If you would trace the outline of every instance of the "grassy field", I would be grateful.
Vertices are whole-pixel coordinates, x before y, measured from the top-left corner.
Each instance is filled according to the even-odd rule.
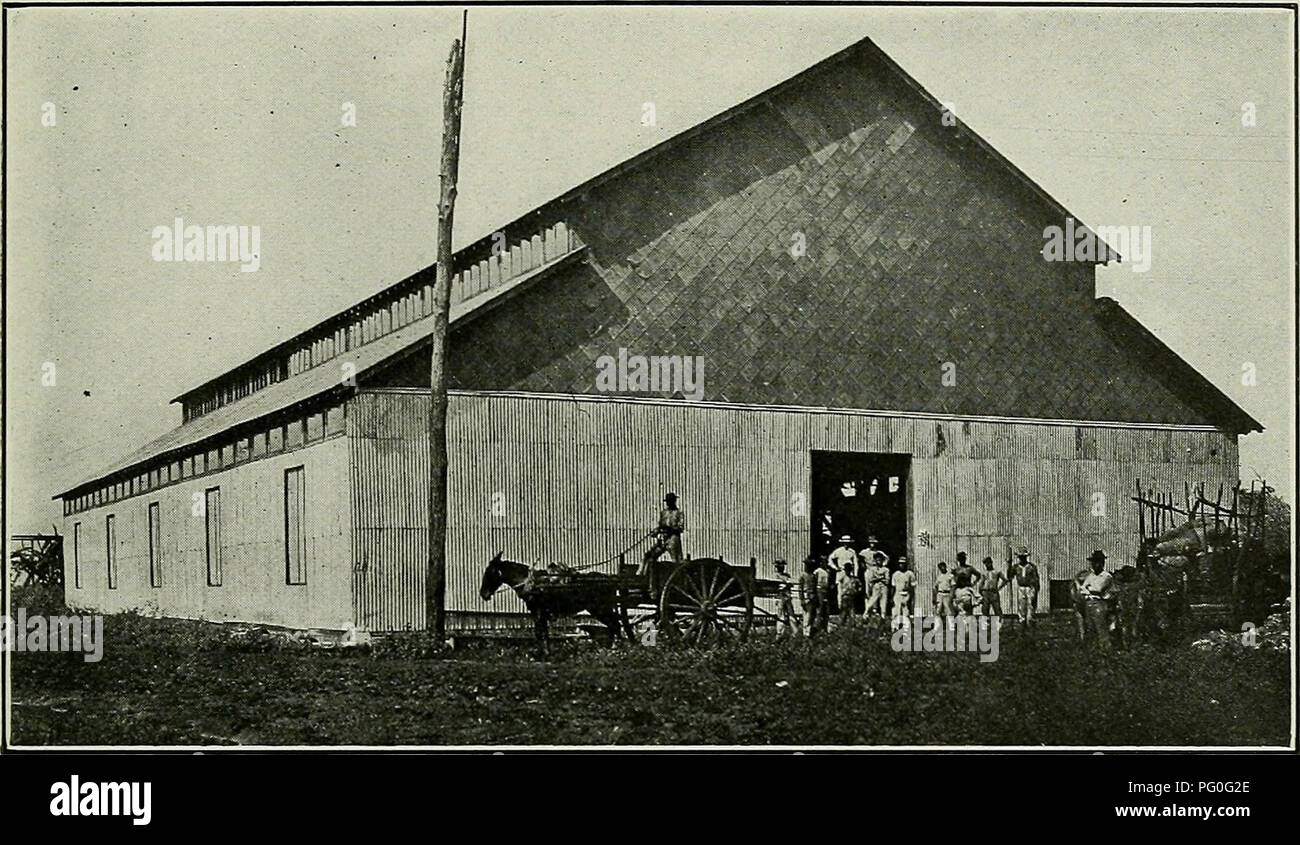
[[[998,661],[980,664],[975,655],[895,653],[884,639],[858,631],[834,632],[815,644],[758,637],[737,647],[711,651],[626,646],[611,651],[572,642],[556,648],[548,661],[536,660],[525,646],[495,646],[428,655],[418,634],[370,650],[305,648],[265,638],[236,637],[218,626],[124,615],[106,618],[103,661],[86,663],[79,654],[12,653],[12,742],[17,745],[119,744],[250,745],[705,744],[1284,745],[1289,742],[1289,653],[1260,651],[1219,654],[1190,649],[1138,650],[1105,656],[1082,650],[1058,627],[1030,638],[1004,631]]]

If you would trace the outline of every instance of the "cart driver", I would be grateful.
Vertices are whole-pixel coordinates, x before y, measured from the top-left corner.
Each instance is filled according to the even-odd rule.
[[[665,508],[660,512],[658,524],[653,534],[655,541],[646,552],[639,570],[639,575],[645,575],[649,570],[650,564],[655,561],[666,551],[670,554],[674,562],[680,563],[683,559],[681,536],[686,529],[686,517],[684,512],[677,507],[677,498],[675,493],[669,492],[664,496]]]

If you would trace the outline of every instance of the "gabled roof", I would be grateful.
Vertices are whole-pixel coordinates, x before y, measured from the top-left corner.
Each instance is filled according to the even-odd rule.
[[[730,319],[733,323],[727,332],[734,338],[734,348],[721,343],[716,350],[719,354],[733,353],[729,360],[738,363],[733,377],[752,385],[758,378],[745,354],[750,348],[744,345],[746,339],[759,338],[761,342],[784,343],[792,342],[780,336],[782,332],[791,331],[797,322],[822,319],[828,320],[822,325],[813,327],[818,334],[809,337],[805,326],[802,334],[795,329],[796,339],[801,340],[804,344],[823,351],[830,349],[830,338],[839,327],[824,315],[833,315],[835,319],[843,319],[845,304],[843,297],[851,283],[860,286],[855,292],[860,298],[861,307],[865,307],[869,295],[871,304],[883,306],[877,319],[882,327],[898,329],[898,335],[889,349],[875,350],[883,356],[874,360],[882,365],[889,365],[891,360],[899,362],[897,367],[907,370],[913,380],[918,379],[921,372],[930,373],[937,361],[948,360],[943,357],[934,357],[944,350],[923,348],[916,338],[908,333],[915,327],[902,325],[895,317],[899,314],[904,314],[923,306],[931,313],[939,313],[952,304],[950,294],[958,292],[956,288],[946,288],[936,285],[927,291],[916,286],[896,285],[887,290],[875,289],[868,291],[860,287],[865,281],[866,274],[859,272],[872,257],[859,252],[861,265],[852,265],[851,261],[844,262],[835,272],[844,285],[840,290],[828,284],[825,290],[812,290],[798,287],[805,279],[804,275],[780,282],[787,287],[777,287],[770,278],[764,278],[762,268],[750,274],[733,274],[737,277],[726,279],[727,284],[739,284],[741,276],[754,281],[747,290],[727,289],[724,294],[732,298],[730,302],[720,295],[724,292],[720,287],[701,285],[683,298],[683,292],[680,288],[670,293],[679,297],[672,307],[678,312],[692,315],[696,323],[678,327],[684,329],[676,334],[684,338],[702,338],[705,332],[722,332],[720,325]],[[512,241],[521,233],[536,232],[539,222],[544,225],[557,220],[575,219],[596,225],[601,215],[608,211],[608,207],[601,206],[599,199],[602,185],[621,179],[616,185],[621,186],[639,182],[647,171],[658,172],[663,178],[659,184],[667,194],[672,194],[675,188],[680,188],[683,192],[694,191],[706,195],[719,186],[707,184],[702,186],[692,183],[696,176],[692,174],[673,173],[676,162],[697,153],[700,146],[695,140],[725,125],[729,125],[735,143],[750,141],[752,129],[806,93],[792,88],[807,83],[811,90],[825,89],[829,79],[832,85],[839,74],[831,73],[841,63],[854,61],[861,65],[869,63],[884,69],[886,74],[894,78],[887,90],[892,93],[897,85],[905,86],[919,98],[921,108],[934,110],[936,123],[944,108],[916,82],[866,38],[818,63],[809,69],[726,111],[653,147],[646,151],[590,179],[542,206],[520,217],[500,229]],[[297,373],[284,380],[270,385],[230,404],[212,410],[171,431],[104,470],[60,495],[67,495],[115,474],[125,475],[144,463],[166,459],[194,448],[205,441],[237,428],[248,426],[291,408],[316,400],[329,393],[348,389],[339,382],[340,367],[344,364],[352,364],[357,375],[380,368],[427,340],[433,328],[433,318],[423,318],[333,358],[325,364],[310,368]],[[680,257],[676,250],[683,249],[685,253],[695,253],[689,257],[692,261],[702,257],[703,250],[698,248],[698,243],[683,244],[679,241],[703,238],[711,242],[722,234],[715,231],[692,232],[673,242],[673,237],[666,236],[652,244],[646,244],[646,249],[637,255],[612,254],[606,257],[611,262],[631,271],[625,278],[627,287],[633,291],[629,295],[625,288],[618,291],[618,297],[613,304],[624,310],[643,309],[644,313],[635,314],[632,319],[637,322],[648,315],[648,322],[666,333],[670,339],[673,334],[674,325],[666,319],[661,319],[667,306],[666,302],[647,308],[649,300],[659,297],[666,288],[660,287],[671,274],[671,266],[677,266],[684,274],[687,269],[684,264],[671,264]],[[1109,323],[1116,333],[1116,337],[1125,340],[1129,348],[1139,350],[1154,349],[1153,343],[1160,348],[1155,353],[1172,359],[1164,374],[1164,384],[1172,391],[1182,395],[1188,391],[1213,391],[1213,398],[1198,400],[1199,405],[1189,402],[1184,406],[1169,398],[1165,407],[1160,409],[1163,416],[1157,418],[1186,422],[1192,420],[1179,420],[1179,414],[1186,415],[1188,406],[1204,409],[1202,413],[1213,418],[1229,420],[1228,426],[1243,426],[1235,430],[1260,430],[1259,424],[1238,408],[1174,354],[1152,337],[1143,337],[1144,330],[1130,317],[1126,318],[1138,327],[1136,331],[1121,317],[1113,316]],[[807,360],[792,362],[785,373],[779,373],[768,388],[773,396],[780,395],[785,400],[773,402],[765,397],[748,397],[745,401],[761,404],[803,404],[817,406],[841,405],[845,407],[869,407],[884,410],[914,411],[935,410],[923,402],[916,401],[922,387],[915,387],[901,378],[893,394],[879,396],[880,401],[874,401],[874,397],[855,394],[847,396],[854,401],[832,402],[823,396],[805,397],[798,395],[797,390],[790,389],[790,384],[797,382],[812,384],[820,377],[840,377],[840,371],[831,366],[829,361],[819,360],[814,356]],[[962,149],[969,151],[972,147],[977,151],[981,171],[987,179],[989,173],[997,174],[997,185],[1005,184],[1000,174],[1004,174],[1028,195],[1034,198],[1032,205],[1035,217],[1041,210],[1046,216],[1058,219],[1075,216],[1009,162],[975,133],[958,121],[956,126],[946,127],[942,137],[946,139],[958,138],[967,141]],[[586,270],[586,265],[578,265],[574,257],[583,253],[580,249],[566,255],[562,258],[515,279],[498,291],[494,289],[488,293],[454,307],[451,315],[452,325],[460,325],[481,313],[485,307],[491,307],[553,275],[573,279],[577,268]],[[1003,309],[1022,305],[1025,294],[1005,285],[1006,279],[1014,279],[1014,274],[999,267],[999,273],[989,273],[976,281],[984,286],[981,293],[983,301],[977,304],[985,308],[984,314],[997,310],[990,306],[996,305]],[[991,406],[992,399],[1009,398],[1023,401],[1019,404],[1009,404],[1018,412],[1022,406],[1028,408],[1036,397],[1029,395],[1036,389],[1040,390],[1044,378],[1042,372],[1037,377],[1024,379],[1009,388],[1005,384],[990,382],[982,394],[970,394],[966,401],[975,405],[984,404]],[[909,245],[915,241],[915,232],[909,230],[900,232],[890,229],[889,234],[894,240],[888,247],[888,254],[875,255],[882,261],[872,261],[876,273],[883,263],[889,270],[887,276],[894,277],[894,268],[901,274],[908,269],[906,262],[915,260],[915,255]],[[853,159],[855,145],[859,152],[865,153],[867,138],[874,144],[880,145],[880,138],[867,132],[863,134],[855,133],[846,143],[830,145],[840,147],[839,152],[827,152],[831,147],[812,153],[819,161],[838,156],[836,163],[842,175],[863,163]],[[533,304],[554,309],[556,313],[579,312],[583,309],[591,310],[594,306],[583,300],[589,295],[589,291],[578,291],[575,285],[573,291],[559,291],[554,301],[545,298],[535,299],[544,296],[538,291],[524,295]],[[764,295],[760,285],[769,285],[773,291],[780,290],[786,293],[802,291],[807,301],[794,302],[795,296],[787,296],[788,301],[780,303],[769,303],[772,307],[765,309],[751,307],[741,312],[727,311],[737,303],[749,302],[750,307],[756,304],[755,298]],[[491,251],[492,241],[490,235],[458,251],[454,260],[457,267],[463,267]],[[408,290],[416,280],[422,283],[431,277],[431,269],[427,268],[367,299],[365,303],[381,303],[394,291]],[[1026,344],[1017,338],[994,337],[995,344],[981,339],[973,352],[974,356],[992,350],[1015,349],[1016,353],[1024,352]],[[731,187],[722,186],[732,193],[727,194],[733,202],[748,209],[752,218],[754,209],[762,205],[769,197],[759,190],[753,196],[741,196],[747,192],[736,193]],[[1077,369],[1081,350],[1086,341],[1075,339],[1069,349],[1069,354],[1061,353],[1055,363],[1065,370]],[[887,128],[881,131],[895,132],[885,144],[895,155],[910,136],[911,127],[901,127],[898,131]],[[669,206],[655,205],[656,200],[648,196],[642,196],[635,207],[643,209],[643,216],[652,217],[658,212],[666,210]],[[541,381],[537,384],[522,382],[511,387],[555,391],[554,382]],[[581,356],[592,354],[592,349],[584,347],[573,351],[572,360],[580,359],[586,373],[590,375],[589,361]],[[1036,416],[1068,418],[1095,418],[1080,416],[1062,416],[1064,410],[1057,414],[1058,408],[1050,408]],[[597,294],[608,294],[612,297],[616,294],[610,290],[609,279],[605,279],[595,287]],[[852,108],[860,99],[847,98],[844,104],[826,106],[829,110]],[[1095,396],[1099,389],[1095,384],[1089,383],[1078,388],[1078,392]],[[860,74],[860,68],[843,68],[843,75],[850,80],[856,80]],[[357,311],[359,307],[355,306],[325,321],[322,325],[329,324],[331,320],[341,319]],[[950,225],[958,226],[963,222],[956,211],[945,217]],[[853,247],[861,250],[874,249],[871,239],[863,239]],[[802,177],[797,168],[785,168],[784,172],[790,174],[789,183]],[[1010,230],[1003,229],[992,232],[995,240],[998,236],[1011,237]],[[878,218],[881,213],[886,217],[896,217],[889,208],[875,210]],[[563,288],[565,284],[556,279],[556,283],[547,286],[548,297],[557,286]],[[1102,263],[1118,256],[1111,253],[1089,263]],[[463,333],[468,342],[467,346],[473,347],[473,337],[481,332]],[[1029,351],[1021,357],[1031,361],[1034,357],[1033,344],[1028,344]],[[1068,403],[1072,409],[1080,407],[1084,402],[1072,397]],[[876,227],[876,223],[863,217],[860,224],[868,228]],[[947,247],[949,253],[959,252],[963,244],[957,243]],[[949,410],[962,413],[971,413],[970,407],[960,406]],[[751,252],[750,259],[766,252],[753,253],[755,244],[749,244],[744,248]],[[898,191],[909,191],[917,186],[899,184]],[[1014,229],[1015,237],[1023,240],[1024,228]],[[1005,205],[983,206],[984,210],[1006,209]],[[489,385],[467,384],[462,387],[487,389]],[[670,266],[660,273],[659,262],[666,260]],[[290,348],[294,343],[288,341],[272,349]],[[1164,393],[1164,388],[1152,382],[1150,386],[1154,390]],[[871,238],[878,238],[881,234],[881,229],[875,228]],[[592,258],[599,258],[600,248],[593,248]],[[1020,397],[1011,395],[1013,391],[1022,391],[1026,396]],[[985,237],[984,232],[977,235],[971,233],[970,238]],[[1120,357],[1118,352],[1110,351],[1110,357],[1116,358]],[[1091,302],[1091,285],[1089,281],[1087,296]],[[896,134],[901,138],[895,146],[893,139]],[[935,142],[941,145],[948,144],[948,139]],[[720,271],[715,267],[711,272],[716,277]],[[308,335],[295,336],[294,342],[300,340]],[[591,197],[596,197],[593,208],[585,208],[592,204]],[[963,280],[969,292],[970,279]],[[661,223],[663,221],[648,221],[646,225]],[[563,298],[571,293],[574,297],[567,301]],[[1025,416],[1023,413],[1010,413],[1011,416]],[[808,149],[804,147],[801,155],[808,155]],[[1117,416],[1096,418],[1125,419]],[[809,271],[802,268],[799,272],[806,275]],[[795,144],[803,143],[804,139],[796,139]],[[242,365],[231,372],[244,370]],[[916,174],[908,173],[908,178],[915,178]],[[1010,306],[1006,299],[1000,297],[1011,297]],[[629,225],[635,225],[637,221],[627,221]],[[948,276],[955,277],[956,272],[949,272]],[[195,393],[189,390],[183,397]],[[841,255],[848,256],[848,251],[842,251]],[[986,166],[989,161],[994,165],[990,168]],[[569,379],[567,383],[572,385],[575,380]],[[739,397],[725,397],[735,401]],[[899,135],[903,128],[909,131]],[[1024,269],[1022,255],[1020,268]],[[875,96],[884,96],[879,92],[875,92]],[[963,238],[967,233],[958,232]],[[761,144],[763,139],[759,138],[756,142]],[[845,215],[839,215],[841,223]],[[707,325],[703,324],[706,320],[712,321]],[[681,273],[676,280],[681,282]],[[701,178],[700,183],[709,181]],[[1114,372],[1119,372],[1117,364]],[[667,348],[661,345],[654,348]],[[682,220],[680,216],[672,219]],[[264,353],[259,359],[270,353]],[[1103,310],[1109,306],[1102,305]]]
[[[601,184],[679,147],[685,142],[769,101],[839,63],[864,55],[879,63],[900,79],[939,116],[947,115],[947,109],[917,81],[885,53],[867,36],[822,60],[803,71],[704,121],[591,178],[536,210],[520,218],[520,222],[551,207],[577,200]],[[952,128],[956,137],[968,139],[1063,218],[1068,217],[1078,218],[956,116],[951,115],[956,124]],[[1103,251],[1092,264],[1104,264],[1121,258],[1116,251]],[[1080,220],[1078,230],[1086,229]]]
[[[888,69],[940,116],[947,111],[941,103],[867,37],[860,40],[787,79],[701,122],[590,178],[537,208],[494,230],[507,233],[530,228],[534,220],[562,216],[565,204],[581,201],[593,189],[658,157],[671,153],[687,142],[771,100],[837,64],[856,57],[868,56]],[[319,322],[317,326],[299,333],[245,362],[211,378],[173,398],[171,402],[180,402],[235,372],[244,369],[250,362],[290,349],[313,334],[318,327],[347,320],[350,315],[386,300],[394,292],[408,287],[420,279],[431,279],[434,269],[432,265]],[[1087,228],[1078,218],[979,135],[953,114],[955,137],[969,140],[1024,187],[1046,204],[1061,218],[1071,217],[1078,221],[1076,232]],[[453,257],[453,266],[460,268],[475,257],[488,254],[493,242],[493,235],[489,234],[457,251]],[[1117,251],[1102,248],[1092,264],[1104,264],[1121,258]]]

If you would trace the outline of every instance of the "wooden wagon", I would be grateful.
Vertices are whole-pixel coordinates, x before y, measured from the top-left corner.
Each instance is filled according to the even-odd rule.
[[[619,561],[616,572],[574,572],[563,567],[535,571],[531,589],[541,592],[589,589],[595,586],[611,585],[616,592],[616,607],[623,630],[631,639],[635,625],[652,621],[657,635],[669,639],[678,639],[692,645],[703,645],[747,638],[754,625],[757,599],[778,597],[782,582],[757,578],[755,561],[747,565],[733,565],[720,558],[696,558],[679,561],[665,560],[652,563],[646,574],[639,574],[639,566]]]

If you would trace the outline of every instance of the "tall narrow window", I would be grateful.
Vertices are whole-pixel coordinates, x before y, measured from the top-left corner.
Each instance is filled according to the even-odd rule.
[[[149,536],[149,574],[151,587],[161,587],[161,579],[162,553],[160,530],[160,512],[159,503],[155,502],[149,505],[148,510]]]
[[[73,572],[74,588],[81,589],[81,579],[79,555],[81,528],[81,522],[76,522],[73,528]]]
[[[286,576],[286,583],[293,585],[306,584],[306,541],[304,529],[305,491],[303,466],[285,470],[284,491],[284,529]]]
[[[221,556],[220,509],[220,488],[211,488],[205,491],[206,560],[207,568],[207,585],[212,586],[221,586],[222,580]]]
[[[115,536],[115,515],[109,513],[105,520],[106,559],[107,581],[108,589],[116,589],[117,585],[116,547]]]

